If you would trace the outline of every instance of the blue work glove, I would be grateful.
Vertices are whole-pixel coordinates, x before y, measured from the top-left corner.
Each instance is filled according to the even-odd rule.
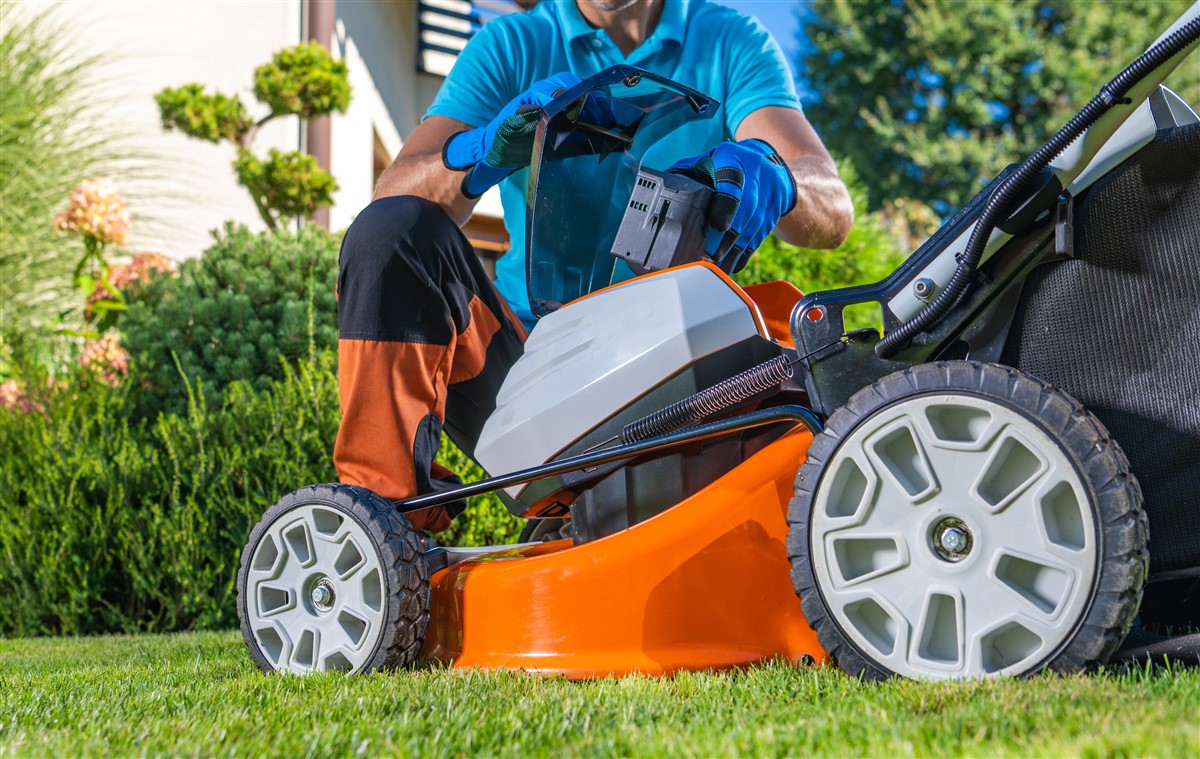
[[[723,271],[732,274],[741,270],[754,252],[782,217],[794,208],[796,201],[796,188],[791,172],[777,152],[766,142],[754,138],[735,142],[723,142],[707,153],[678,161],[667,171],[687,176],[713,189],[715,193],[707,213],[709,227],[705,250]]]
[[[542,110],[555,96],[580,83],[581,79],[565,71],[536,82],[506,105],[488,125],[455,134],[448,139],[443,149],[443,163],[448,169],[469,172],[463,181],[462,190],[465,196],[473,199],[516,171],[529,165],[536,128]]]

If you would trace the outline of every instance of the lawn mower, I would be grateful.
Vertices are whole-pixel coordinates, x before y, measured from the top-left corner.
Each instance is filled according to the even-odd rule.
[[[702,254],[702,216],[712,190],[688,178],[649,169],[642,159],[672,131],[713,115],[719,103],[701,93],[628,65],[606,69],[557,97],[540,114],[529,175],[526,245],[531,303],[539,318],[472,453],[492,478],[394,503],[362,488],[334,483],[301,488],[270,508],[249,535],[237,581],[241,630],[254,660],[264,671],[375,670],[426,660],[461,667],[516,669],[580,678],[746,666],[767,659],[834,663],[858,677],[969,678],[1084,670],[1113,655],[1140,611],[1144,620],[1197,625],[1200,569],[1200,118],[1161,83],[1200,40],[1198,4],[1028,159],[1005,170],[882,282],[807,294],[782,281],[741,288]],[[404,513],[496,491],[513,513],[529,519],[520,544],[479,548],[438,547],[413,531]],[[847,329],[846,314],[866,303],[881,314],[878,328]]]

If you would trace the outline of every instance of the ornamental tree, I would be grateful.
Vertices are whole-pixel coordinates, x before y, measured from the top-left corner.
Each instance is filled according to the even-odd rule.
[[[298,151],[270,150],[265,158],[252,152],[253,139],[264,124],[279,116],[296,115],[305,119],[347,110],[351,95],[346,64],[334,59],[325,47],[313,41],[277,52],[270,61],[254,71],[253,93],[268,112],[256,121],[238,96],[206,91],[202,84],[194,83],[162,90],[156,97],[165,130],[179,130],[192,137],[215,143],[228,140],[238,148],[233,168],[239,182],[247,189],[265,224],[273,230],[287,218],[310,218],[318,208],[331,206],[338,186],[331,174],[318,166],[314,157]]]
[[[946,0],[813,0],[803,20],[808,43],[798,68],[817,101],[805,106],[831,152],[852,159],[871,192],[871,209],[881,208],[888,199],[914,198],[943,211],[963,204],[1006,165],[1029,155],[1091,98],[1100,87],[1143,51],[1194,0],[1122,0],[1116,3],[1081,0],[1009,0],[1005,2],[950,2]],[[1200,64],[1194,52],[1165,83],[1193,103],[1200,95]]]

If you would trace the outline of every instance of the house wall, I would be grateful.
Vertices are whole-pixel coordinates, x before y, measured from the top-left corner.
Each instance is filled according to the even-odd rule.
[[[340,185],[330,217],[330,227],[335,230],[345,228],[369,201],[374,188],[374,140],[377,133],[390,158],[394,158],[403,143],[416,127],[441,82],[440,78],[418,73],[416,67],[417,45],[416,2],[359,2],[340,0],[336,6],[336,23],[333,53],[347,63],[353,94],[347,113],[332,115],[332,139],[331,170]]]
[[[211,240],[210,231],[231,220],[259,230],[265,227],[246,191],[236,181],[231,166],[236,151],[229,143],[212,144],[163,130],[154,95],[164,88],[196,81],[215,91],[240,96],[256,119],[266,113],[252,93],[253,70],[278,50],[305,39],[303,0],[19,0],[15,6],[20,13],[50,14],[67,28],[81,54],[101,57],[96,88],[112,127],[141,158],[116,177],[135,217],[129,245],[131,251],[155,250],[177,259],[198,256]],[[347,113],[331,116],[331,170],[340,186],[330,213],[330,228],[343,230],[370,200],[374,183],[375,135],[379,137],[390,160],[417,126],[443,79],[417,71],[417,3],[413,0],[337,0],[332,53],[347,62],[353,95]],[[254,151],[305,149],[304,128],[296,116],[272,120],[255,136]],[[500,217],[499,192],[491,191],[482,198],[476,212]]]
[[[117,179],[135,217],[129,247],[132,251],[157,250],[178,259],[198,255],[210,241],[209,231],[232,219],[260,230],[262,223],[246,191],[237,184],[230,166],[235,150],[227,143],[216,145],[163,131],[154,95],[163,88],[196,81],[224,93],[240,95],[255,117],[264,115],[252,93],[252,69],[268,60],[273,52],[301,40],[301,0],[240,0],[231,3],[208,0],[66,0],[62,2],[23,0],[15,6],[20,13],[53,14],[74,36],[74,43],[83,54],[103,57],[96,73],[98,96],[103,101],[113,129],[125,135],[125,142],[144,157]],[[255,149],[295,150],[300,146],[300,121],[293,116],[267,123],[256,138]]]
[[[378,134],[391,160],[416,128],[442,83],[442,77],[417,72],[418,34],[417,3],[413,0],[394,2],[369,2],[337,0],[334,54],[348,64],[353,95],[346,114],[333,114],[331,170],[340,185],[330,217],[330,227],[335,230],[344,229],[370,200],[374,187],[373,163],[374,135]],[[476,208],[477,213],[497,217],[502,215],[498,189],[485,194]]]

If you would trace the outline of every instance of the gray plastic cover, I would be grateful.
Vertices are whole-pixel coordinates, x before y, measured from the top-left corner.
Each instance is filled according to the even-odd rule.
[[[762,333],[759,311],[710,264],[694,264],[632,280],[575,302],[542,318],[528,337],[523,355],[513,366],[499,391],[496,410],[485,424],[474,454],[481,465],[493,475],[515,472],[545,462],[637,398],[695,360]],[[507,491],[515,496],[521,487]]]

